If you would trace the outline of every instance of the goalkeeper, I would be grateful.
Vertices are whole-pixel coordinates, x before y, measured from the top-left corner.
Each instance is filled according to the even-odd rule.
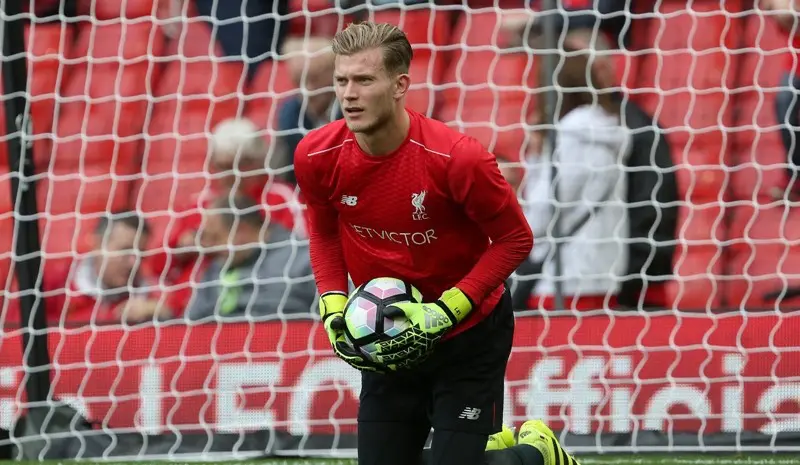
[[[485,463],[487,436],[500,431],[506,365],[512,345],[514,319],[504,282],[532,249],[532,233],[513,192],[500,173],[495,158],[476,141],[405,107],[412,50],[404,33],[393,25],[368,23],[351,25],[334,37],[332,46],[335,57],[334,87],[345,118],[310,132],[298,145],[295,155],[295,176],[308,205],[311,262],[319,292],[323,321],[336,353],[362,373],[358,429],[358,460],[361,465],[418,465],[432,425],[434,432],[429,462],[436,465],[475,465]],[[375,366],[343,345],[342,314],[347,298],[348,273],[356,285],[383,276],[401,278],[418,287],[429,303],[390,306],[392,316],[406,315],[413,327],[394,340],[378,345],[384,363]],[[504,450],[516,465],[563,463],[561,448],[538,427],[535,440]]]

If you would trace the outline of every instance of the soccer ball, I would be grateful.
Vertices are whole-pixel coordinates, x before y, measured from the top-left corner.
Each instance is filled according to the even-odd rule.
[[[402,302],[422,302],[422,295],[414,286],[399,279],[385,277],[372,279],[358,287],[350,296],[344,311],[345,329],[345,335],[354,348],[358,350],[370,361],[378,363],[375,342],[389,340],[399,335],[409,327],[408,321],[401,317],[391,319],[383,316],[383,310],[386,306]]]

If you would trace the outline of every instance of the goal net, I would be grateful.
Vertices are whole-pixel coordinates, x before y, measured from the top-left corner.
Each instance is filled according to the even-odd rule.
[[[21,417],[31,420],[0,443],[36,457],[250,456],[267,455],[354,456],[360,375],[333,355],[317,319],[310,272],[302,262],[308,246],[301,195],[293,185],[290,149],[306,131],[336,117],[327,40],[351,21],[367,19],[398,24],[415,48],[408,105],[477,138],[495,154],[524,202],[535,129],[556,127],[536,117],[550,94],[565,106],[565,89],[537,73],[548,62],[535,36],[545,29],[530,5],[511,1],[247,1],[85,0],[65,4],[31,0],[24,14],[28,84],[25,94],[32,125],[41,248],[40,290],[20,289],[15,275],[17,234],[6,143],[0,146],[0,427],[11,430]],[[668,141],[672,164],[651,170],[677,179],[678,199],[657,209],[678,208],[678,230],[663,244],[651,236],[648,245],[674,245],[671,275],[650,282],[662,301],[654,309],[614,307],[611,290],[593,308],[578,308],[576,296],[565,296],[562,309],[535,308],[517,313],[514,349],[508,364],[503,417],[513,427],[535,417],[547,422],[571,450],[581,453],[668,451],[790,451],[800,445],[800,299],[800,229],[789,159],[780,131],[800,126],[797,106],[777,117],[776,105],[792,108],[798,93],[785,76],[797,65],[796,50],[777,20],[781,12],[763,10],[744,0],[620,2],[620,10],[597,11],[615,2],[564,0],[555,2],[559,14],[577,23],[578,9],[598,20],[587,33],[593,62],[627,104],[635,104],[659,124],[630,133],[654,132]],[[51,387],[47,400],[30,402],[25,389],[33,371],[24,363],[29,322],[20,317],[21,297],[32,292],[46,305]],[[204,215],[230,188],[253,201],[232,207],[236,232]],[[559,27],[551,45],[563,50],[568,38]],[[233,267],[234,256],[252,256],[264,256]],[[554,239],[553,228],[547,228],[543,242]],[[554,54],[558,66],[568,54]],[[211,273],[225,255],[228,263]]]

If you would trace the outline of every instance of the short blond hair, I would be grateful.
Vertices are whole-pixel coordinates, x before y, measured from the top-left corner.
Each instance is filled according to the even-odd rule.
[[[410,64],[413,57],[413,50],[404,32],[396,26],[386,23],[363,22],[361,23],[353,23],[335,35],[332,42],[332,48],[335,55],[349,56],[367,50],[378,48],[383,49],[384,67],[390,74],[404,74],[409,72]]]

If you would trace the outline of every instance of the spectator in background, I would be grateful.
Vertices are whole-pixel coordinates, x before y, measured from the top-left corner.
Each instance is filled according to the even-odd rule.
[[[609,95],[622,107],[622,122],[632,133],[630,155],[627,160],[627,195],[629,228],[628,237],[628,267],[618,295],[619,306],[636,309],[647,308],[661,308],[668,305],[665,286],[672,277],[678,218],[679,195],[675,168],[669,143],[662,130],[650,115],[624,94],[624,89],[618,88]],[[578,29],[567,33],[564,44],[568,49],[586,51],[592,58],[588,61],[599,89],[615,89],[617,72],[613,58],[610,53],[611,47],[605,37],[589,29]]]
[[[628,308],[662,308],[667,304],[665,284],[673,275],[673,260],[677,227],[679,194],[670,147],[656,121],[625,94],[625,89],[619,86],[616,64],[612,51],[611,43],[625,43],[628,39],[619,35],[631,30],[627,11],[627,3],[614,0],[598,0],[596,10],[592,10],[593,3],[576,1],[564,5],[570,11],[547,14],[534,13],[511,18],[502,25],[507,31],[516,32],[520,42],[527,39],[531,48],[541,51],[544,47],[541,33],[545,21],[552,20],[562,48],[586,52],[590,57],[586,64],[591,67],[593,84],[598,89],[605,89],[621,107],[622,122],[633,134],[630,156],[627,160],[627,194],[629,226],[628,268],[617,296],[619,305]]]
[[[301,235],[305,235],[301,209],[298,202],[294,186],[278,180],[271,174],[269,168],[271,155],[267,143],[255,124],[246,118],[224,120],[216,126],[211,140],[212,190],[218,193],[234,191],[246,195],[265,206],[264,212],[267,221],[279,223],[287,229]]]
[[[786,69],[780,84],[780,88],[775,100],[775,108],[782,141],[788,155],[788,180],[791,185],[790,190],[787,194],[794,198],[800,196],[799,184],[796,179],[800,165],[800,106],[796,103],[800,97],[800,77],[797,73],[797,55],[789,54],[786,61]],[[771,13],[782,31],[786,34],[788,40],[787,47],[794,49],[800,48],[800,24],[796,24],[800,4],[795,0],[760,0],[759,8]],[[774,197],[784,198],[784,191],[779,189],[772,193]]]
[[[541,277],[536,283],[528,308],[555,309],[556,280],[562,280],[566,308],[578,310],[616,307],[616,295],[620,288],[620,280],[627,268],[627,255],[628,220],[625,199],[627,188],[624,165],[630,150],[630,134],[621,121],[621,106],[609,92],[602,92],[595,72],[590,70],[586,53],[569,56],[562,55],[562,66],[555,72],[554,83],[561,88],[559,112],[555,122],[555,158],[544,150],[529,157],[531,168],[526,187],[526,215],[537,240],[530,260],[541,265]],[[556,215],[553,205],[560,204],[557,214],[560,218],[562,276],[558,277],[555,271],[553,225]],[[539,121],[548,121],[547,115],[539,114]],[[539,105],[540,114],[544,112],[544,106]],[[553,188],[553,178],[557,187]]]
[[[227,197],[232,191],[237,195],[245,195],[264,206],[258,212],[265,216],[261,219],[269,224],[276,224],[301,239],[305,237],[303,210],[296,197],[294,187],[274,179],[265,167],[268,157],[268,147],[254,123],[247,119],[228,119],[216,126],[210,142],[211,153],[210,160],[211,188],[176,209],[178,213],[168,228],[164,250],[148,259],[148,271],[158,278],[168,290],[166,305],[172,310],[173,316],[179,316],[187,306],[199,278],[204,272],[210,256],[199,254],[199,230],[203,219],[199,209],[208,206],[215,197]]]
[[[563,30],[575,31],[580,29],[601,31],[612,44],[628,44],[630,31],[629,18],[630,0],[564,0],[560,3],[563,8],[556,10],[527,10],[523,13],[505,16],[502,21],[501,28],[510,34],[510,46],[518,46],[522,44],[526,37],[531,39],[539,35],[543,31],[545,21],[553,21],[553,26],[558,38]],[[540,7],[542,2],[536,2]]]
[[[309,313],[317,292],[311,274],[310,262],[307,245],[293,240],[289,231],[276,223],[266,226],[261,211],[263,207],[246,196],[237,195],[232,197],[225,196],[215,199],[210,209],[206,210],[201,242],[203,247],[214,253],[214,258],[205,272],[186,312],[186,318],[193,321],[228,319],[258,318],[295,313]]]
[[[275,58],[280,50],[288,29],[286,16],[289,12],[289,0],[194,0],[200,16],[211,18],[208,24],[212,32],[212,36],[217,40],[226,56],[242,60],[247,66],[248,79],[252,78],[262,62]]]
[[[281,133],[278,145],[277,156],[272,159],[272,168],[282,173],[282,178],[291,183],[295,182],[294,172],[290,168],[293,164],[294,150],[308,131],[315,129],[343,116],[335,98],[333,87],[334,57],[330,47],[331,43],[330,38],[312,37],[307,39],[299,38],[287,41],[283,54],[289,57],[288,64],[292,79],[302,93],[287,98],[281,102],[278,114],[278,129]]]
[[[92,251],[80,258],[75,258],[73,262],[49,265],[42,284],[46,299],[48,321],[91,322],[116,322],[125,306],[132,312],[149,312],[159,297],[140,272],[141,254],[149,236],[149,229],[144,219],[132,212],[124,212],[101,218],[91,236]]]

